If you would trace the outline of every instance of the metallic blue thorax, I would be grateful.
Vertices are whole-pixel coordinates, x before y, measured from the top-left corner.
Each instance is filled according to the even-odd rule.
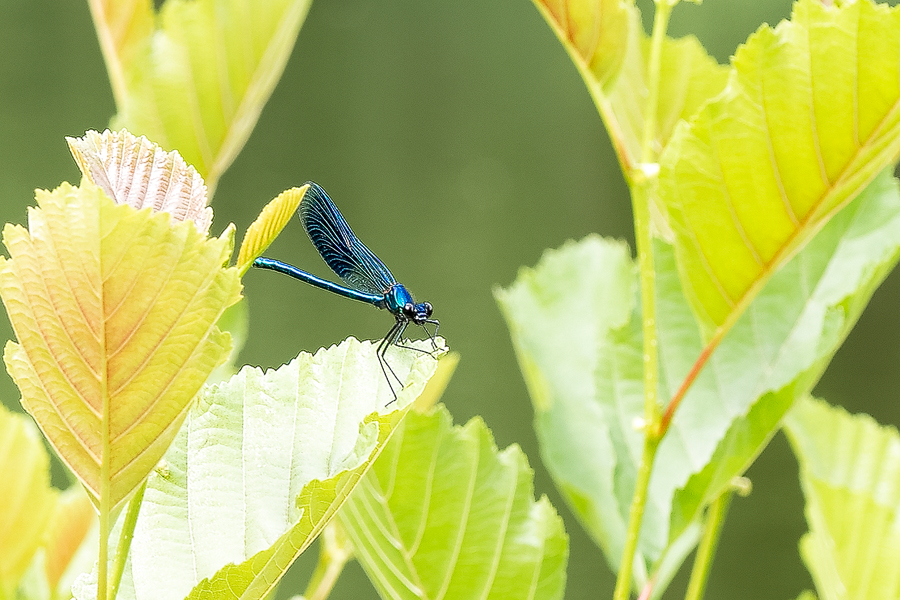
[[[384,294],[384,306],[388,311],[395,315],[401,314],[404,307],[408,304],[414,304],[413,297],[409,292],[402,284],[396,283]]]

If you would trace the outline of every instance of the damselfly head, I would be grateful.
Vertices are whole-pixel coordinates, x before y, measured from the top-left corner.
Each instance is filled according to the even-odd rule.
[[[404,316],[415,324],[420,325],[428,321],[432,314],[433,310],[432,305],[426,302],[415,304],[407,303],[403,306],[402,311]]]

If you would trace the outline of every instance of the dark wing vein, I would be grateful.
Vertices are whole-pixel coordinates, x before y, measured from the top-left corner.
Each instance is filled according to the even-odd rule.
[[[303,198],[298,209],[298,214],[311,241],[329,267],[336,273],[344,283],[356,290],[373,294],[384,294],[396,281],[385,264],[357,238],[333,202],[319,185],[313,182],[307,182],[310,186]]]

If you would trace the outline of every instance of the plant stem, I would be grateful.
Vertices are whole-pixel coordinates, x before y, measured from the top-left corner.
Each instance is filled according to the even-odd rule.
[[[661,439],[658,425],[661,417],[657,400],[658,378],[658,347],[655,311],[655,272],[651,229],[650,206],[657,182],[658,169],[650,169],[649,164],[657,159],[654,146],[659,89],[662,48],[672,7],[664,0],[657,0],[647,78],[648,94],[644,117],[640,171],[632,173],[628,179],[632,184],[632,199],[640,278],[643,345],[643,369],[645,440],[629,514],[629,521],[613,600],[626,600],[630,597],[633,569],[655,456]]]
[[[353,555],[347,536],[336,520],[332,520],[325,528],[319,538],[320,542],[319,561],[303,596],[307,600],[324,600],[328,597],[344,567]]]
[[[660,440],[648,432],[646,436],[629,515],[629,523],[621,563],[619,568],[613,600],[629,600],[631,589],[631,582],[634,562],[647,495],[654,457]]]
[[[140,508],[146,488],[147,481],[146,478],[129,502],[125,518],[120,534],[115,558],[114,569],[110,577],[109,598],[114,599],[116,598],[118,590],[124,570],[126,561],[130,548]]]
[[[723,523],[734,491],[729,488],[718,497],[710,506],[707,513],[703,536],[698,547],[687,590],[685,600],[701,600],[705,591],[712,562],[720,536]]]
[[[655,0],[656,8],[651,43],[651,50],[647,74],[647,83],[648,95],[644,115],[644,126],[642,140],[642,147],[641,162],[648,163],[656,159],[654,144],[656,132],[661,64],[661,55],[670,15],[673,7],[667,0]]]

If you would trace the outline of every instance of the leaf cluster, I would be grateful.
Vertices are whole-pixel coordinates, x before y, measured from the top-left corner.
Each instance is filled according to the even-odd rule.
[[[898,441],[896,433],[807,397],[875,291],[900,258],[900,192],[891,171],[900,151],[898,57],[900,10],[868,1],[830,5],[812,0],[796,1],[790,20],[754,32],[725,68],[715,63],[694,38],[669,39],[664,30],[676,2],[657,2],[652,35],[644,34],[635,7],[617,2],[541,2],[538,6],[579,69],[605,123],[631,189],[637,244],[636,261],[623,243],[592,236],[548,252],[534,269],[523,269],[511,287],[496,290],[535,409],[535,424],[543,459],[564,497],[618,575],[616,599],[625,600],[634,584],[645,598],[659,598],[692,549],[698,548],[686,597],[701,598],[730,495],[747,487],[740,477],[785,422],[799,460],[811,531],[800,547],[822,597],[884,598],[896,595],[896,550],[865,518],[893,522],[900,507],[893,496],[875,491],[900,485],[891,462],[881,459],[882,448]],[[849,515],[836,498],[852,488],[855,501],[883,512]],[[828,480],[837,488],[826,494],[823,479],[860,470],[865,480]],[[878,447],[855,444],[867,428],[882,441]],[[859,547],[873,548],[871,556],[860,557]]]

